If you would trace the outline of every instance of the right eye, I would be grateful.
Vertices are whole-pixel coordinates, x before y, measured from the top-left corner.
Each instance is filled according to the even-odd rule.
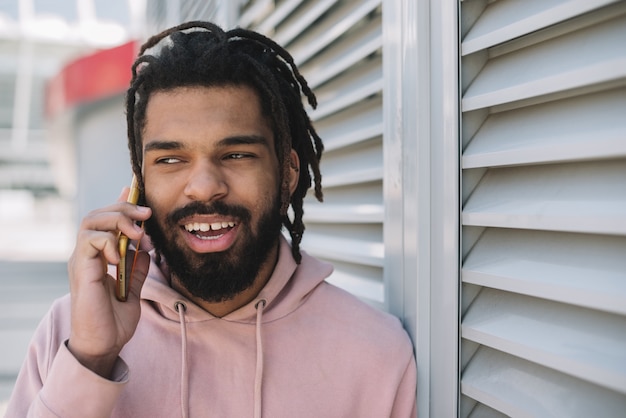
[[[166,164],[166,165],[170,164],[174,164],[180,162],[181,160],[177,158],[173,157],[163,157],[165,158],[161,158],[156,161],[157,164]]]

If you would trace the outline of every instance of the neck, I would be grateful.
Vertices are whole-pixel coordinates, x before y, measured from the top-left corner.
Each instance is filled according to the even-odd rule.
[[[278,260],[278,244],[270,252],[266,260],[261,266],[252,285],[245,290],[224,301],[216,302],[210,302],[197,297],[191,294],[180,282],[173,274],[171,284],[174,289],[212,315],[221,318],[249,303],[253,300],[266,285],[273,272]]]

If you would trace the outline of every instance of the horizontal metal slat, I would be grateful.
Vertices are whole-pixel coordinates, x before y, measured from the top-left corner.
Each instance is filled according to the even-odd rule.
[[[383,204],[382,189],[382,181],[373,181],[375,182],[363,183],[356,185],[349,185],[342,187],[332,187],[324,188],[324,201],[323,206],[327,203],[346,205],[358,204],[367,205],[378,205]],[[306,198],[310,198],[314,200],[311,195]]]
[[[616,0],[549,0],[537,1],[509,0],[490,3],[483,12],[480,18],[473,26],[463,40],[461,46],[461,54],[465,55],[494,46],[566,20],[618,1]]]
[[[350,170],[349,172],[324,175],[323,182],[324,187],[334,187],[352,185],[381,180],[383,179],[383,168],[382,167],[376,167],[356,169]]]
[[[324,174],[323,183],[325,187],[330,187],[349,184],[356,184],[378,180],[382,180],[383,171],[382,138],[375,138],[375,139],[349,147],[339,149],[326,153],[321,163],[321,170]]]
[[[384,209],[383,205],[363,204],[346,205],[334,204],[326,202],[323,204],[317,204],[313,203],[304,205],[305,219],[307,222],[340,223],[383,223]]]
[[[309,60],[320,51],[336,41],[355,26],[370,13],[380,6],[382,0],[362,0],[359,2],[347,2],[342,5],[333,13],[301,36],[290,45],[290,50],[295,61],[299,65]]]
[[[311,227],[307,227],[307,230],[303,237],[302,247],[307,249],[310,254],[329,260],[336,260],[370,266],[383,267],[384,248],[382,242],[368,240],[357,238],[344,238],[336,236],[320,234],[313,231]]]
[[[273,32],[275,27],[279,24],[294,10],[304,1],[302,0],[288,0],[283,2],[255,28],[256,31],[271,36],[271,32]]]
[[[594,417],[613,418],[622,417],[626,407],[626,397],[619,393],[597,386],[492,349],[481,347],[463,372],[461,382],[461,393],[509,416],[516,417],[554,417],[583,418]]]
[[[547,95],[590,85],[609,82],[626,77],[626,57],[623,46],[626,41],[626,16],[620,16],[612,20],[534,45],[489,60],[467,89],[463,97],[461,105],[463,112],[522,100],[543,95]]]
[[[384,302],[384,287],[381,268],[351,264],[339,261],[333,261],[334,271],[332,275],[327,279],[328,282],[336,285],[363,299],[381,306]]]
[[[350,71],[344,73],[330,82],[317,89],[316,93],[319,105],[316,110],[309,112],[311,120],[316,121],[357,103],[371,96],[381,93],[383,88],[382,67],[382,61],[380,57],[366,62]]]
[[[512,230],[503,230],[490,228],[486,230],[473,247],[463,264],[461,276],[463,282],[492,288],[622,315],[626,314],[626,238],[622,237]]]
[[[626,394],[626,323],[624,317],[552,302],[488,288],[484,288],[474,300],[462,320],[461,329],[462,338],[499,350],[595,384]]]
[[[355,223],[362,224],[379,224],[383,223],[384,207],[382,196],[382,180],[357,185],[351,184],[344,187],[327,187],[323,180],[324,203],[318,203],[311,194],[304,200],[304,219],[306,223],[347,224]]]
[[[626,166],[625,160],[611,160],[600,162],[591,162],[541,166],[515,167],[489,169],[472,192],[462,211],[462,219],[463,225],[592,233],[615,235],[626,235]]]
[[[622,88],[522,108],[490,115],[469,143],[462,156],[462,168],[470,168],[575,161],[626,156],[626,89]]]
[[[326,82],[337,75],[355,65],[366,57],[382,48],[382,24],[380,16],[355,29],[350,35],[339,40],[318,55],[313,59],[300,66],[300,70],[307,80],[310,87],[314,88]]]
[[[306,2],[303,6],[299,8],[277,28],[272,38],[276,42],[282,46],[286,46],[313,24],[317,19],[325,13],[339,1],[337,0],[320,0],[316,1]]]
[[[323,141],[326,151],[331,151],[357,144],[357,143],[383,135],[382,104],[382,96],[376,96],[370,100],[365,100],[355,104],[341,111],[319,120],[315,124],[316,129]]]

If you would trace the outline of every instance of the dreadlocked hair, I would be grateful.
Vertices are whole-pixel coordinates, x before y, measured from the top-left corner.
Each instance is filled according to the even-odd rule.
[[[289,53],[272,40],[255,32],[238,28],[226,32],[211,22],[192,21],[173,27],[150,38],[141,48],[138,57],[132,67],[132,80],[126,96],[126,110],[129,146],[133,171],[137,177],[143,196],[144,186],[142,174],[142,135],[145,125],[146,108],[151,94],[158,91],[166,91],[174,88],[200,86],[207,87],[234,86],[244,85],[253,88],[259,96],[263,114],[269,122],[274,134],[275,147],[280,169],[280,197],[282,222],[291,236],[293,257],[298,264],[301,260],[300,244],[305,227],[303,223],[303,200],[313,181],[315,195],[319,202],[323,200],[319,163],[323,150],[323,143],[314,128],[303,106],[302,95],[306,97],[311,107],[316,108],[317,99],[302,76]],[[299,179],[294,193],[290,196],[289,181],[292,148],[298,154],[300,165]],[[290,203],[293,211],[293,220],[289,218],[288,210]]]

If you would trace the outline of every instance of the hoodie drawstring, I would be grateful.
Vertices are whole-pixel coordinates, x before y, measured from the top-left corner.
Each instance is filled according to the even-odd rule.
[[[254,305],[257,311],[256,322],[256,366],[254,388],[254,418],[261,418],[262,414],[262,391],[263,369],[263,350],[261,330],[262,318],[263,310],[266,304],[266,299],[261,299]]]
[[[263,349],[261,329],[263,310],[266,304],[266,299],[260,299],[255,305],[257,313],[256,318],[256,366],[254,386],[254,418],[262,418],[262,392],[263,370]],[[187,340],[186,323],[185,316],[186,306],[183,302],[179,301],[175,303],[175,309],[179,315],[181,334],[181,350],[182,354],[181,365],[181,410],[183,418],[187,418],[189,406],[188,377],[188,361]]]
[[[180,396],[182,417],[187,418],[189,406],[188,403],[189,399],[188,386],[188,362],[187,341],[186,322],[185,317],[186,305],[180,301],[175,302],[175,309],[179,314],[181,333],[181,350],[182,354],[181,365],[181,391]]]

